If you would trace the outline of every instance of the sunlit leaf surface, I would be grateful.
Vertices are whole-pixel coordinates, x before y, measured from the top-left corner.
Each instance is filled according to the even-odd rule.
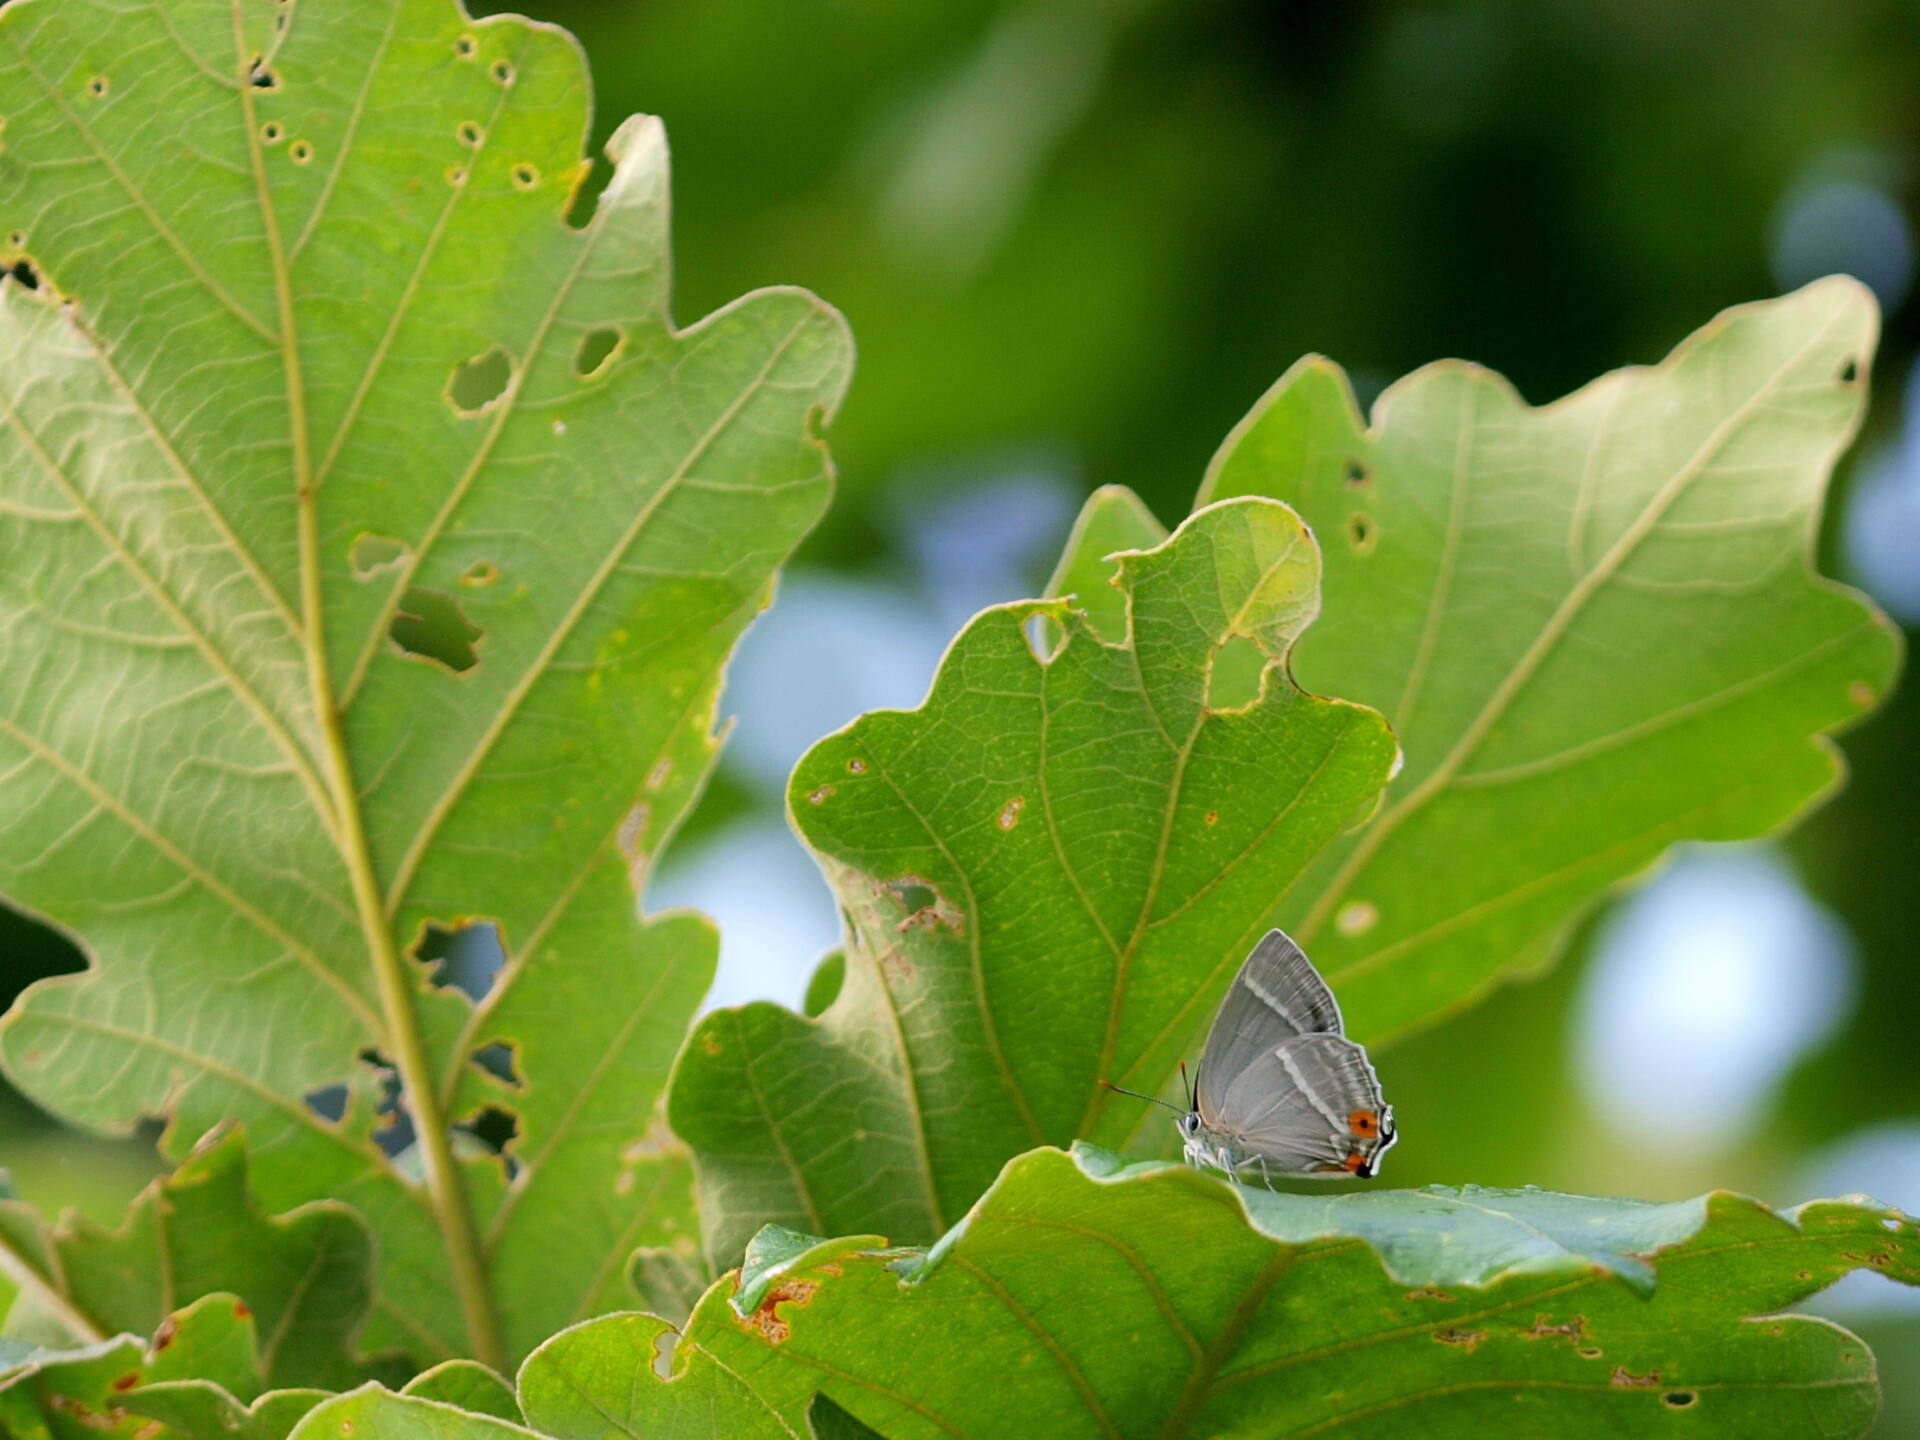
[[[1920,1284],[1920,1224],[1875,1202],[1816,1202],[1782,1214],[1730,1193],[1667,1205],[1482,1188],[1368,1192],[1329,1199],[1241,1190],[1179,1166],[1126,1167],[1106,1152],[1040,1150],[1018,1158],[957,1229],[929,1251],[878,1250],[870,1238],[817,1242],[784,1236],[756,1266],[716,1284],[674,1345],[669,1381],[654,1370],[662,1323],[638,1315],[599,1320],[554,1338],[524,1368],[520,1397],[531,1424],[565,1440],[617,1436],[802,1436],[815,1391],[888,1437],[1300,1437],[1349,1433],[1383,1437],[1626,1436],[1857,1437],[1877,1410],[1873,1357],[1856,1337],[1821,1319],[1776,1313],[1856,1267]]]
[[[1129,626],[1108,640],[1063,600],[988,609],[956,639],[919,710],[871,714],[816,746],[796,767],[789,795],[794,819],[831,879],[851,928],[842,989],[818,1020],[762,1004],[710,1014],[692,1036],[675,1077],[669,1116],[695,1155],[711,1259],[723,1268],[760,1224],[927,1241],[961,1216],[1011,1155],[1027,1145],[1122,1134],[1145,1105],[1099,1086],[1159,1087],[1263,927],[1273,904],[1330,838],[1371,803],[1394,760],[1394,743],[1375,712],[1302,693],[1286,678],[1285,654],[1317,608],[1318,553],[1294,514],[1275,502],[1249,499],[1200,512],[1164,545],[1117,560]],[[1266,665],[1263,686],[1227,709],[1212,694],[1217,659],[1242,646]],[[1059,626],[1059,647],[1037,656],[1039,621]]]
[[[116,1131],[163,1112],[176,1155],[219,1119],[245,1121],[257,1191],[271,1209],[323,1194],[352,1202],[376,1231],[381,1279],[368,1343],[505,1361],[559,1326],[613,1303],[628,1254],[650,1231],[658,1172],[646,1130],[667,1063],[710,976],[715,942],[697,918],[636,923],[631,888],[687,809],[710,763],[718,671],[781,561],[821,512],[830,482],[816,430],[843,388],[850,348],[838,317],[800,291],[761,292],[684,331],[668,321],[665,140],[656,121],[633,119],[614,138],[612,178],[580,226],[570,224],[590,103],[582,57],[564,33],[509,16],[474,22],[449,0],[171,0],[133,8],[90,0],[17,0],[0,15],[0,237],[40,283],[0,282],[0,775],[0,890],[80,938],[94,967],[33,989],[8,1020],[1,1053],[15,1083],[72,1121]],[[498,924],[507,966],[477,1010],[408,957],[428,925]],[[512,1184],[494,1158],[457,1163],[455,1125],[488,1105],[514,1118]],[[404,1173],[375,1144],[375,1100],[396,1071],[419,1139]],[[496,1077],[475,1069],[474,1054],[496,1044]]]
[[[1389,388],[1363,425],[1342,372],[1322,359],[1302,361],[1263,400],[1217,455],[1199,501],[1257,493],[1286,500],[1313,526],[1325,549],[1325,615],[1298,648],[1297,677],[1306,688],[1377,706],[1390,720],[1407,756],[1378,816],[1331,849],[1277,915],[1326,970],[1360,1039],[1388,1036],[1465,1005],[1503,972],[1533,962],[1607,889],[1642,870],[1677,839],[1741,839],[1779,829],[1836,786],[1840,761],[1826,735],[1874,707],[1890,685],[1900,647],[1890,624],[1856,594],[1810,573],[1809,559],[1829,471],[1860,421],[1877,326],[1874,300],[1857,282],[1832,278],[1787,297],[1726,311],[1656,367],[1613,372],[1549,407],[1529,408],[1498,375],[1454,361],[1427,367]]]

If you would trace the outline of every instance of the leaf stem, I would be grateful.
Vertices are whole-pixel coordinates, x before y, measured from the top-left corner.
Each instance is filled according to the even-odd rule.
[[[42,1272],[10,1241],[0,1234],[0,1273],[10,1280],[23,1292],[32,1294],[45,1311],[51,1315],[82,1344],[95,1344],[107,1339],[107,1333],[63,1294],[53,1280]]]
[[[240,88],[263,227],[273,267],[297,504],[302,619],[311,692],[321,733],[336,834],[377,984],[389,1047],[422,1152],[429,1198],[443,1237],[474,1357],[497,1370],[506,1370],[506,1353],[471,1206],[452,1152],[450,1135],[415,1012],[413,980],[386,916],[370,850],[327,652],[316,490],[290,270],[264,168],[251,86]],[[246,64],[239,4],[233,0],[236,55]]]

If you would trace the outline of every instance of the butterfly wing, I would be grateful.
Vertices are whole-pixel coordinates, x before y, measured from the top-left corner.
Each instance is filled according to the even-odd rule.
[[[1364,1162],[1366,1175],[1394,1138],[1376,1075],[1363,1047],[1337,1034],[1315,1033],[1293,1037],[1259,1055],[1235,1076],[1211,1125],[1236,1143],[1240,1150],[1264,1156],[1272,1166],[1296,1173],[1356,1170],[1355,1156]]]
[[[1222,1003],[1204,1047],[1197,1077],[1197,1101],[1205,1122],[1219,1129],[1215,1119],[1234,1083],[1256,1060],[1295,1036],[1323,1033],[1338,1036],[1342,1030],[1342,1017],[1331,991],[1300,948],[1283,932],[1274,928],[1253,947]]]

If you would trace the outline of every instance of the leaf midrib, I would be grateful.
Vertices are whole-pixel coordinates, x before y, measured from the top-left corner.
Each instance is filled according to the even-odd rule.
[[[479,1361],[504,1369],[506,1352],[467,1188],[452,1152],[450,1135],[415,1009],[415,981],[380,905],[380,894],[328,655],[313,454],[300,352],[293,278],[265,165],[253,86],[239,88],[242,117],[279,316],[279,338],[295,490],[301,581],[301,606],[313,703],[324,743],[340,848],[355,898],[396,1071],[407,1094],[431,1202],[472,1349]],[[237,71],[248,68],[240,0],[229,0]]]

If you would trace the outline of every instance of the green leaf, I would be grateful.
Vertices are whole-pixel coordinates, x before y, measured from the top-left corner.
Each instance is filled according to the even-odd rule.
[[[224,1389],[202,1379],[147,1384],[129,1393],[121,1402],[128,1413],[156,1419],[188,1440],[283,1440],[307,1413],[330,1397],[326,1392],[314,1389],[275,1390],[245,1405]],[[151,1430],[135,1429],[136,1440],[152,1440]]]
[[[7,1020],[0,1053],[17,1084],[73,1122],[116,1132],[165,1112],[174,1156],[221,1119],[242,1120],[258,1153],[252,1181],[270,1209],[333,1195],[366,1214],[378,1239],[380,1286],[368,1342],[504,1363],[562,1324],[620,1301],[626,1257],[653,1234],[651,1165],[628,1162],[715,957],[711,928],[691,915],[639,923],[632,890],[692,802],[714,760],[713,713],[724,658],[824,505],[831,480],[817,430],[843,391],[850,346],[838,316],[801,291],[762,291],[685,330],[668,318],[666,147],[656,121],[631,119],[609,145],[614,175],[581,229],[564,217],[586,175],[587,73],[567,35],[513,16],[472,20],[451,0],[345,0],[322,7],[186,0],[130,8],[103,0],[17,0],[0,13],[0,234],[42,277],[38,292],[0,282],[0,665],[12,679],[0,708],[0,892],[78,937],[95,961],[88,973],[35,986]],[[477,1008],[408,959],[427,930],[481,918],[500,927],[507,966]],[[512,1185],[495,1160],[456,1161],[455,1126],[488,1105],[517,1117]],[[417,1183],[387,1162],[371,1135],[389,1067],[418,1130]],[[512,1047],[512,1083],[483,1075],[471,1057],[493,1043]],[[346,1085],[346,1118],[331,1122],[307,1098]]]
[[[1393,740],[1373,711],[1303,694],[1286,677],[1285,654],[1317,605],[1317,551],[1294,515],[1280,504],[1238,501],[1196,514],[1165,545],[1119,558],[1131,634],[1110,645],[1066,602],[1033,601],[986,610],[955,640],[921,709],[871,714],[816,746],[794,769],[789,807],[833,884],[851,926],[843,989],[817,1021],[763,1004],[709,1014],[687,1045],[673,1083],[669,1117],[694,1152],[710,1258],[721,1269],[760,1225],[776,1221],[812,1233],[878,1232],[903,1240],[929,1240],[960,1215],[1021,1145],[1121,1133],[1142,1102],[1115,1099],[1099,1082],[1155,1087],[1171,1073],[1190,1032],[1210,1011],[1280,895],[1335,832],[1375,796],[1394,758]],[[1267,663],[1265,694],[1240,711],[1211,709],[1207,690],[1214,656],[1235,636],[1257,644]],[[1045,662],[1023,632],[1034,616],[1060,624],[1065,642]]]
[[[1039,1150],[1017,1158],[962,1223],[929,1252],[876,1251],[857,1238],[799,1246],[781,1236],[778,1274],[716,1284],[676,1342],[665,1382],[654,1368],[655,1329],[631,1316],[593,1322],[557,1337],[528,1360],[521,1391],[530,1421],[560,1437],[673,1435],[800,1436],[815,1391],[888,1437],[1024,1434],[1064,1437],[1307,1436],[1351,1430],[1384,1437],[1741,1435],[1744,1439],[1858,1436],[1878,1407],[1873,1359],[1861,1341],[1824,1320],[1776,1313],[1858,1267],[1920,1284],[1920,1223],[1865,1198],[1809,1204],[1784,1214],[1726,1192],[1669,1205],[1468,1187],[1308,1196],[1245,1190],[1181,1166],[1124,1164],[1106,1152]]]
[[[385,1440],[541,1440],[534,1432],[516,1423],[415,1396],[401,1395],[370,1385],[347,1395],[337,1397],[312,1410],[292,1433],[291,1440],[340,1440],[341,1436],[362,1435]]]
[[[1126,600],[1110,558],[1118,552],[1152,549],[1165,541],[1168,533],[1133,492],[1117,485],[1096,489],[1082,508],[1045,593],[1049,596],[1071,597],[1094,631],[1109,643],[1124,643],[1129,632]]]
[[[146,1189],[119,1230],[108,1231],[71,1214],[60,1226],[46,1227],[20,1202],[0,1203],[0,1255],[44,1311],[62,1320],[78,1341],[99,1341],[120,1332],[159,1336],[170,1314],[217,1292],[261,1338],[258,1375],[228,1386],[245,1399],[271,1387],[304,1383],[342,1389],[366,1377],[366,1365],[351,1355],[349,1341],[369,1310],[372,1243],[364,1222],[346,1206],[316,1201],[282,1216],[264,1216],[249,1192],[247,1154],[240,1134],[230,1131]],[[185,1371],[229,1383],[229,1372]]]
[[[1407,757],[1378,816],[1333,847],[1283,905],[1279,918],[1328,974],[1356,1037],[1375,1042],[1465,1005],[1503,975],[1536,963],[1585,909],[1681,839],[1736,839],[1780,830],[1836,788],[1842,767],[1828,735],[1874,707],[1890,686],[1900,648],[1893,627],[1854,592],[1812,575],[1809,562],[1828,472],[1858,426],[1877,323],[1867,290],[1843,277],[1721,315],[1656,367],[1615,372],[1547,408],[1530,408],[1495,374],[1454,361],[1426,367],[1387,390],[1363,426],[1342,372],[1316,357],[1297,364],[1238,427],[1214,461],[1198,503],[1257,493],[1293,504],[1326,546],[1325,617],[1299,645],[1295,668],[1304,687],[1376,706],[1391,720]]]
[[[0,1432],[20,1440],[59,1436],[78,1440],[105,1433],[143,1440],[175,1435],[198,1440],[282,1440],[295,1422],[325,1396],[317,1390],[261,1392],[277,1338],[270,1328],[263,1336],[258,1317],[233,1295],[208,1295],[163,1320],[149,1343],[128,1334],[72,1350],[40,1350],[0,1367]]]
[[[415,1377],[404,1386],[401,1393],[452,1405],[476,1413],[517,1423],[522,1419],[512,1386],[495,1372],[473,1361],[455,1360],[446,1362]]]

